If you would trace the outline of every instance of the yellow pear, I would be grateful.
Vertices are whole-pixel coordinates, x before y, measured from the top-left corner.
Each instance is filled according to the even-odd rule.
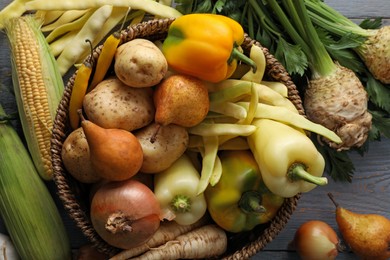
[[[336,207],[336,221],[340,231],[345,241],[350,247],[353,252],[361,259],[374,260],[390,259],[390,220],[382,215],[374,214],[361,214],[345,209],[338,204],[330,192],[328,195]]]
[[[174,74],[164,79],[163,81],[158,84],[154,93],[154,102],[156,110],[155,117],[155,122],[161,125],[165,126],[171,123],[185,127],[191,127],[200,123],[206,116],[209,110],[209,101],[208,90],[205,82],[194,77],[181,74]]]
[[[81,125],[84,131],[90,150],[90,157],[91,165],[99,176],[105,179],[113,181],[120,181],[128,179],[135,175],[141,168],[143,161],[143,153],[141,144],[135,136],[129,131],[121,129],[106,129],[99,126],[91,121],[84,118],[80,111]]]

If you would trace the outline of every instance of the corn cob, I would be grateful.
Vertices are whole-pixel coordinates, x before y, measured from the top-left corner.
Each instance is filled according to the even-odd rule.
[[[40,177],[36,170],[29,154],[21,139],[13,127],[3,120],[4,116],[4,110],[0,104],[0,211],[0,215],[21,259],[37,260],[52,259],[54,260],[71,259],[71,249],[65,227],[55,203],[45,183]]]
[[[12,70],[12,76],[17,106],[28,148],[38,172],[43,179],[48,180],[52,178],[52,168],[50,152],[50,141],[52,128],[56,110],[61,99],[64,88],[64,84],[53,56],[50,52],[48,45],[39,27],[38,21],[31,15],[11,19],[5,25],[5,30],[9,40],[11,52]]]

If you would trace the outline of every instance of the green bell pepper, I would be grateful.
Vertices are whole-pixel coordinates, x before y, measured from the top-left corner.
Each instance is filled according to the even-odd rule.
[[[209,212],[213,220],[221,227],[227,231],[234,233],[251,230],[257,225],[266,223],[273,219],[277,212],[284,202],[284,198],[276,195],[270,192],[263,182],[259,168],[250,150],[228,150],[220,152],[219,156],[222,164],[222,176],[218,183],[214,186],[210,186],[206,189],[205,194]]]

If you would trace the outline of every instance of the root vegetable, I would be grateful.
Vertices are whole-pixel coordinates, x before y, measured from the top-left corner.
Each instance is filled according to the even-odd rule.
[[[142,89],[130,87],[124,84],[117,78],[114,77],[102,81],[90,92],[86,94],[83,103],[83,107],[88,119],[100,126],[106,128],[117,128],[132,131],[146,126],[153,121],[155,110],[152,95],[152,90],[149,88],[142,88]]]
[[[384,26],[379,29],[364,29],[357,24],[334,9],[322,1],[306,0],[305,3],[309,12],[310,17],[315,24],[340,37],[344,37],[346,36],[350,37],[354,35],[362,37],[366,40],[362,44],[354,48],[374,77],[385,84],[390,84],[390,26]]]
[[[114,256],[109,260],[123,260],[128,259],[132,257],[137,256],[151,249],[162,245],[174,239],[179,236],[187,233],[198,228],[199,228],[207,223],[208,219],[207,217],[204,217],[192,225],[182,225],[178,224],[174,221],[163,221],[159,228],[153,236],[146,243],[134,248],[127,250],[125,250]]]
[[[307,116],[311,121],[322,125],[333,131],[341,138],[343,142],[338,144],[324,139],[325,142],[329,143],[329,146],[338,150],[347,150],[352,147],[359,147],[363,145],[367,139],[372,123],[372,115],[367,111],[368,96],[361,82],[352,71],[341,66],[337,66],[336,71],[330,76],[311,80],[305,92],[304,105]]]
[[[128,179],[130,180],[115,182],[109,182],[102,185],[94,194],[91,204],[91,220],[94,228],[99,235],[110,245],[123,249],[129,249],[142,244],[149,240],[158,229],[160,225],[160,207],[152,191],[147,186],[136,180]]]
[[[304,223],[297,229],[294,238],[294,240],[290,242],[289,247],[296,250],[300,257],[304,260],[318,259],[327,260],[332,260],[337,258],[338,252],[342,250],[342,245],[341,247],[340,241],[334,229],[325,222],[317,220],[312,220]]]
[[[165,170],[173,164],[186,150],[189,140],[189,136],[186,128],[172,124],[165,126],[161,126],[155,123],[153,123],[135,132],[134,134],[141,144],[144,156],[143,157],[143,162],[140,171],[146,173],[157,173]],[[152,137],[156,137],[153,143],[151,140]]]
[[[132,258],[135,260],[152,260],[157,259],[161,260],[186,259],[201,259],[219,256],[225,252],[227,248],[227,237],[225,231],[216,225],[210,225],[212,224],[201,227],[195,230],[179,236],[175,240],[167,242],[167,243],[157,248],[152,249],[138,257]]]
[[[371,118],[367,110],[367,105],[368,99],[367,94],[360,80],[354,72],[334,62],[331,57],[320,38],[311,20],[304,0],[291,1],[293,0],[284,1],[280,4],[275,0],[268,0],[267,2],[270,7],[275,13],[275,15],[295,44],[300,45],[303,53],[307,58],[311,74],[309,85],[304,98],[304,105],[308,118],[316,123],[322,124],[339,135],[343,142],[339,144],[328,142],[330,146],[339,150],[348,150],[354,147],[359,147],[367,140],[369,131],[372,125]]]
[[[101,179],[99,175],[97,175],[91,164],[89,148],[87,140],[84,133],[83,129],[80,127],[70,133],[64,141],[61,153],[62,160],[65,167],[70,174],[77,180],[83,183],[93,183],[98,181]]]
[[[167,72],[168,68],[168,65],[164,55],[158,47],[151,41],[144,39],[134,39],[119,46],[116,51],[114,69],[117,76],[123,83],[129,86],[140,88],[145,87],[151,87],[159,83],[163,78]]]

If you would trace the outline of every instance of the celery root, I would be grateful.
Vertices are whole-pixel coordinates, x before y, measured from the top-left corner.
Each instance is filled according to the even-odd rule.
[[[371,35],[365,42],[365,43],[355,50],[360,56],[365,63],[367,67],[375,78],[385,84],[390,84],[390,26],[385,26],[380,29],[374,30],[375,34]]]
[[[384,26],[379,29],[364,29],[331,7],[319,0],[305,0],[309,15],[314,24],[315,24],[340,37],[351,34],[364,37],[365,41],[360,45],[354,48],[365,64],[368,69],[375,78],[385,84],[390,84],[390,26]]]
[[[319,37],[311,19],[305,4],[305,0],[283,0],[281,5],[275,0],[268,0],[266,1],[275,13],[282,25],[293,41],[301,47],[309,62],[308,64],[311,72],[311,77],[309,81],[309,85],[304,94],[304,108],[309,119],[326,127],[333,131],[344,141],[340,144],[328,142],[330,146],[340,150],[348,150],[353,147],[359,147],[367,140],[368,134],[372,124],[371,117],[367,111],[368,96],[360,80],[353,71],[334,62]]]
[[[304,94],[304,105],[307,116],[312,121],[322,125],[333,131],[342,138],[343,142],[339,144],[323,139],[333,148],[340,150],[346,150],[353,146],[360,147],[367,139],[372,123],[372,116],[367,110],[368,96],[362,84],[352,71],[344,67],[338,66],[336,71],[329,76],[311,80]]]

